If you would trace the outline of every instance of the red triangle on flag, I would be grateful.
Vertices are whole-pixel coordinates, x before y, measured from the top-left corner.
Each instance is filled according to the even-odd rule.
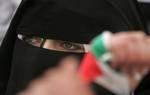
[[[85,56],[82,62],[81,63],[80,70],[79,71],[80,75],[84,82],[85,81],[87,83],[91,83],[93,81],[98,77],[102,76],[102,71],[101,71],[99,66],[97,66],[97,62],[95,56],[90,52],[86,54],[85,55]]]

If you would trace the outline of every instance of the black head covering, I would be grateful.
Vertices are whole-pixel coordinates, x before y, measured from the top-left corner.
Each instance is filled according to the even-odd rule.
[[[148,22],[150,21],[150,2],[140,2],[141,9],[143,14]]]
[[[79,56],[81,58],[82,54],[72,53],[67,53],[49,50],[43,49],[36,47],[30,45],[18,39],[17,38],[17,33],[22,34],[38,36],[40,37],[67,41],[83,43],[87,43],[95,36],[100,33],[104,30],[109,30],[114,32],[132,30],[142,30],[147,31],[141,18],[138,8],[136,0],[78,0],[23,0],[11,24],[7,34],[2,44],[0,51],[0,91],[2,91],[2,95],[6,94],[7,95],[15,95],[19,91],[24,89],[28,84],[31,80],[37,77],[44,71],[48,68],[51,68],[57,65],[58,61],[63,57],[72,54]]]

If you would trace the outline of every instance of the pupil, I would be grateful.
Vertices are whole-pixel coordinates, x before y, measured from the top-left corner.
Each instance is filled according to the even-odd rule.
[[[67,42],[64,44],[65,49],[66,48],[71,48],[72,46],[72,44]]]

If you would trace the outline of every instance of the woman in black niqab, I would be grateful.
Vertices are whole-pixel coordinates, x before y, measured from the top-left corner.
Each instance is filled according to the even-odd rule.
[[[53,50],[49,50],[34,46],[27,43],[17,38],[17,34],[40,37],[46,39],[52,39],[73,42],[83,44],[88,44],[93,37],[105,30],[114,31],[112,32],[135,30],[142,30],[147,31],[144,25],[143,20],[139,12],[136,0],[23,0],[12,22],[5,38],[2,44],[0,51],[0,91],[1,95],[14,95],[18,92],[22,90],[28,85],[30,81],[40,76],[43,72],[49,68],[52,68],[56,66],[60,59],[68,55],[75,55],[82,59],[83,53],[70,52],[66,52]],[[97,93],[105,94],[109,95],[113,95],[112,93],[100,87],[93,85],[94,89],[96,89]]]

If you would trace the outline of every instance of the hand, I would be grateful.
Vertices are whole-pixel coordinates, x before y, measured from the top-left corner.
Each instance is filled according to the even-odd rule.
[[[135,86],[136,88],[139,82],[135,77],[137,74],[141,76],[141,77],[145,75],[149,71],[150,63],[150,37],[146,36],[144,33],[140,32],[125,32],[121,33],[117,33],[112,36],[111,47],[112,45],[111,50],[114,55],[113,60],[111,66],[116,69],[120,69],[120,71],[128,75],[129,82],[132,89],[135,89]]]
[[[126,74],[128,78],[129,86],[132,91],[136,90],[135,89],[139,84],[142,79],[145,75],[146,74],[147,74],[149,70],[150,69],[146,67],[140,68],[142,67],[137,68],[135,65],[135,67],[122,67],[120,68],[122,73]]]
[[[81,81],[79,75],[78,77],[77,65],[78,61],[72,57],[68,57],[70,58],[64,58],[66,59],[62,60],[61,65],[59,67],[52,70],[47,71],[42,77],[31,82],[31,83],[28,88],[24,91],[18,94],[19,95],[93,95],[93,94],[90,88]]]
[[[112,36],[111,45],[111,52],[112,52],[114,56],[113,57],[113,62],[112,60],[113,64],[112,62],[113,67],[119,67],[120,65],[123,66],[127,66],[125,65],[133,67],[138,66],[138,67],[143,66],[141,67],[146,66],[150,66],[150,37],[146,36],[143,32],[122,32],[124,33],[119,33],[115,34]]]

